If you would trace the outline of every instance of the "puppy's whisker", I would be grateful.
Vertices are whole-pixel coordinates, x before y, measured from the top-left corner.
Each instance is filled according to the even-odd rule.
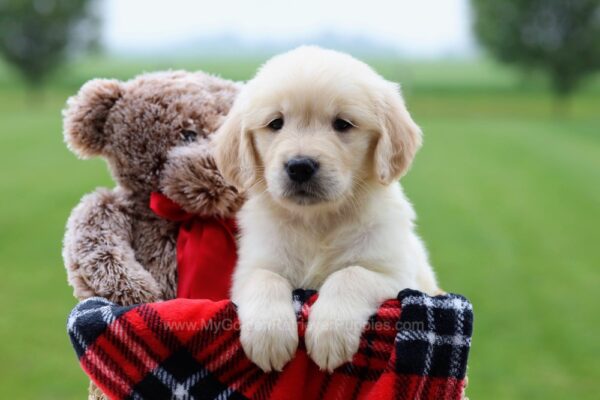
[[[251,186],[246,189],[246,191],[251,192],[256,195],[260,195],[264,194],[267,190],[267,187],[266,182],[262,176],[255,180]],[[260,185],[262,188],[262,190],[256,190]]]

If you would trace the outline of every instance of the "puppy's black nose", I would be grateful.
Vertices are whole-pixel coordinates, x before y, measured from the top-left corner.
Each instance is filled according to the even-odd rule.
[[[319,167],[319,165],[317,161],[311,158],[305,157],[296,157],[291,159],[285,164],[285,168],[288,175],[291,180],[300,183],[306,182],[315,174]]]

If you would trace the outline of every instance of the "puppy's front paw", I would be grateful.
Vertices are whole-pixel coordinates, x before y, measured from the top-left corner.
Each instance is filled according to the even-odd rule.
[[[240,316],[241,326],[240,340],[246,356],[264,371],[268,372],[273,370],[277,371],[281,371],[294,355],[298,345],[298,337],[296,317],[291,307],[274,307],[269,310],[264,310],[252,317],[246,316],[243,320]]]
[[[305,335],[305,341],[308,353],[311,358],[321,369],[330,372],[341,365],[352,360],[359,347],[361,333],[367,321],[360,313],[356,313],[351,310],[342,310],[333,304],[321,303],[317,300],[311,310]]]

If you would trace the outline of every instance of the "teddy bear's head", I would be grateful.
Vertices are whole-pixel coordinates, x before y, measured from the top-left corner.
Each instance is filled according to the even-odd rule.
[[[126,82],[106,79],[94,79],[85,84],[76,95],[69,99],[64,114],[64,135],[68,147],[82,159],[97,156],[106,159],[115,180],[121,187],[141,199],[146,199],[150,192],[162,190],[164,186],[175,192],[185,191],[183,187],[173,188],[173,178],[180,185],[185,185],[185,179],[192,173],[210,175],[204,184],[211,185],[207,190],[212,190],[214,185],[225,185],[204,145],[216,130],[229,110],[238,91],[238,84],[200,72],[171,71],[144,74]],[[195,161],[197,166],[185,166],[184,162]],[[169,181],[165,181],[164,172],[169,168]],[[230,197],[235,197],[236,193],[229,193]],[[175,173],[174,168],[182,169]],[[190,171],[192,167],[200,170]]]

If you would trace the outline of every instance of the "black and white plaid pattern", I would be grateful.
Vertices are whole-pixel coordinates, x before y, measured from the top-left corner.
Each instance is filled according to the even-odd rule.
[[[473,316],[472,304],[465,298],[459,295],[449,294],[443,296],[431,297],[414,290],[407,289],[399,292],[398,299],[401,304],[401,323],[396,339],[397,354],[403,354],[396,361],[396,370],[400,373],[434,377],[452,377],[461,380],[465,377],[468,355],[471,343]]]
[[[82,356],[86,348],[96,340],[116,318],[133,308],[138,306],[123,307],[119,307],[104,298],[98,297],[93,297],[80,302],[72,311],[69,315],[67,322],[67,330],[78,357]]]

